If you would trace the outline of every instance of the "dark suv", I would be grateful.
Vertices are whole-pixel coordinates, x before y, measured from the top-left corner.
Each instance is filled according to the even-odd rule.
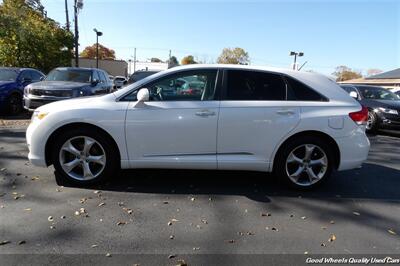
[[[69,67],[67,68],[56,68],[49,73],[45,80],[25,87],[24,94],[24,107],[29,110],[33,110],[42,105],[52,102],[77,97],[105,94],[112,91],[113,85],[106,72],[102,70],[93,68],[83,68]]]
[[[0,68],[0,110],[12,115],[17,114],[23,110],[23,106],[22,102],[23,94],[24,87],[34,82],[38,82],[44,79],[44,74],[38,70],[27,68]]]

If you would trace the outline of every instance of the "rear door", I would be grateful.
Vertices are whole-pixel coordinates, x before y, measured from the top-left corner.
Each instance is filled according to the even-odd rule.
[[[281,75],[277,74],[260,71],[238,70],[226,70],[224,73],[224,86],[220,107],[220,114],[218,126],[217,149],[217,160],[219,169],[236,169],[259,170],[264,171],[269,170],[270,158],[278,142],[300,122],[300,108],[292,105],[288,105],[286,100],[287,96],[287,85]]]

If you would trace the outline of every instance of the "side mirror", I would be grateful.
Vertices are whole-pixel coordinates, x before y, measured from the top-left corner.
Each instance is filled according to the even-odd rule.
[[[149,101],[149,96],[150,98],[149,91],[147,88],[143,88],[139,90],[137,94],[137,99],[138,103],[142,103],[148,101]]]
[[[93,87],[99,84],[99,81],[97,80],[93,80],[91,83],[91,84]]]
[[[358,95],[357,92],[353,91],[352,90],[349,94],[352,98],[357,99],[358,99]]]

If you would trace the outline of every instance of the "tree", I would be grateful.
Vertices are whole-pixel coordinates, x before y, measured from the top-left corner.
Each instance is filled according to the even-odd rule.
[[[4,0],[0,6],[0,61],[2,66],[27,67],[36,68],[46,72],[60,65],[69,66],[71,63],[72,54],[70,52],[73,46],[73,35],[53,20],[45,16],[40,1],[8,0]]]
[[[353,70],[350,68],[346,66],[338,66],[332,74],[333,75],[337,77],[336,80],[337,81],[343,81],[360,78],[362,77],[361,73]]]
[[[224,64],[231,64],[248,65],[250,62],[249,56],[247,52],[244,49],[240,48],[224,48],[221,54],[217,59],[217,63]]]
[[[99,45],[99,59],[115,59],[115,51],[104,46],[100,44]],[[81,57],[83,58],[96,59],[97,49],[97,44],[92,44],[94,45],[86,47],[81,53],[80,56]]]
[[[170,60],[167,61],[168,65],[168,68],[173,68],[171,67],[179,66],[179,63],[176,57],[175,56],[171,56]]]
[[[184,56],[186,57],[182,58],[181,63],[183,65],[193,64],[197,64],[197,62],[195,61],[193,56],[191,55],[187,55],[189,56]]]
[[[161,59],[157,58],[151,58],[150,61],[156,63],[162,63],[163,61]]]
[[[371,76],[379,74],[383,72],[382,70],[378,69],[368,69],[367,72],[367,76]]]

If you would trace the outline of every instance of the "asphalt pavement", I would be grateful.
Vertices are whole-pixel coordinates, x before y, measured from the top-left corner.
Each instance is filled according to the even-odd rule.
[[[2,128],[0,132],[0,254],[100,254],[104,259],[123,254],[155,254],[174,265],[184,258],[190,263],[190,256],[202,254],[205,261],[215,254],[400,254],[400,133],[387,132],[382,135],[370,136],[372,145],[368,161],[359,169],[335,173],[325,185],[312,192],[300,192],[287,189],[278,184],[271,175],[252,172],[149,170],[134,170],[118,172],[109,183],[94,188],[79,188],[57,183],[52,166],[48,169],[34,167],[28,162],[24,128]]]

